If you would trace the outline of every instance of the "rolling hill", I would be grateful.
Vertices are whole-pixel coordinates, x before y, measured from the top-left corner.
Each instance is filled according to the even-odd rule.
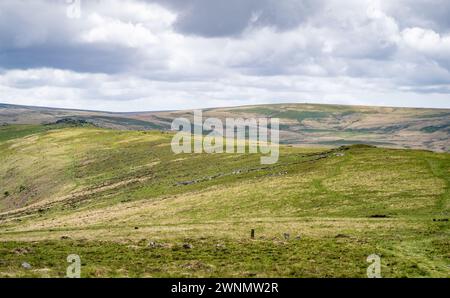
[[[88,120],[110,118],[130,119],[163,126],[172,118],[187,112],[120,114],[54,110],[39,111],[33,108],[7,106],[1,114],[3,122],[14,123],[34,119],[27,124],[10,124],[0,127],[0,276],[65,276],[68,254],[79,254],[82,261],[82,277],[136,276],[143,277],[365,277],[368,264],[365,258],[374,253],[381,256],[383,277],[450,277],[449,258],[450,154],[421,150],[380,148],[369,145],[324,146],[281,146],[280,161],[273,165],[260,165],[258,154],[173,154],[170,147],[172,132],[152,130],[120,130],[103,128],[105,121],[92,124],[83,122],[48,124],[58,119],[77,116]],[[279,107],[269,106],[206,110],[209,115],[276,115],[283,119],[290,137],[297,138],[295,127],[302,126],[312,129],[355,129],[355,133],[345,140],[374,137],[378,141],[406,142],[417,147],[427,145],[448,149],[448,128],[427,132],[423,128],[448,124],[447,111],[390,109],[402,127],[398,134],[387,131],[393,122],[383,122],[382,110],[375,115],[373,108],[359,108],[358,116],[349,114],[338,121],[334,119],[345,112],[334,106],[301,106],[302,110],[294,110],[289,106]],[[254,239],[250,237],[250,230],[256,231]],[[23,262],[30,264],[29,268],[22,267]]]
[[[215,117],[222,119],[229,117],[235,118],[244,117],[275,117],[280,118],[280,141],[285,144],[330,146],[332,147],[362,143],[391,148],[400,148],[423,149],[441,152],[450,152],[450,109],[423,109],[380,107],[348,106],[307,104],[280,104],[278,105],[266,105],[208,109],[203,110],[204,118]],[[178,117],[192,117],[192,111],[141,112],[131,113],[114,113],[30,107],[0,104],[0,124],[39,124],[52,123],[65,118],[69,118],[87,121],[100,127],[117,129],[140,130],[169,130],[172,120]]]

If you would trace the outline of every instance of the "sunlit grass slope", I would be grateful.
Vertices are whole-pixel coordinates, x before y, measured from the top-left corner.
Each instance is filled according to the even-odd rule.
[[[377,253],[382,257],[382,274],[387,277],[418,276],[449,277],[450,240],[448,226],[449,207],[450,154],[424,151],[384,149],[361,145],[332,149],[281,146],[280,161],[273,165],[261,165],[259,154],[173,154],[170,145],[172,134],[163,132],[117,131],[93,127],[25,126],[8,125],[0,129],[0,276],[64,276],[67,254],[78,253],[83,261],[82,276],[246,276],[325,277],[366,276],[368,254]],[[27,270],[21,267],[22,262],[29,262],[33,267]],[[250,238],[250,229],[255,229],[255,239]]]

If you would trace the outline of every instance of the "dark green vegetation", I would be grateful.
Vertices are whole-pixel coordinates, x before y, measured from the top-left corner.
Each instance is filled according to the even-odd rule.
[[[3,125],[1,126],[0,127],[0,142],[2,142],[26,136],[35,133],[36,133],[48,130],[45,126],[39,125],[19,125],[21,126],[16,125],[12,126],[13,125]]]
[[[365,259],[373,252],[381,256],[383,277],[449,277],[449,260],[450,154],[416,150],[387,149],[364,145],[354,145],[332,149],[322,148],[281,147],[280,161],[273,165],[261,165],[259,155],[201,154],[174,155],[170,149],[171,133],[156,131],[119,131],[84,125],[65,127],[7,125],[0,129],[0,276],[65,276],[68,254],[79,254],[82,260],[82,276],[184,276],[205,276],[364,277],[368,264]],[[29,269],[22,268],[23,261],[33,266]],[[250,230],[255,229],[255,239],[250,239]]]
[[[13,125],[5,124],[0,127],[0,142],[2,142],[18,138],[26,137],[26,136],[34,134],[51,130],[72,127],[86,127],[93,126],[93,124],[84,120],[75,119],[69,118],[63,118],[53,123],[51,123],[44,125]]]
[[[422,128],[422,131],[429,133],[433,133],[438,131],[441,130],[446,130],[448,133],[450,130],[450,125],[448,124],[443,124],[445,125],[435,126],[427,126]]]

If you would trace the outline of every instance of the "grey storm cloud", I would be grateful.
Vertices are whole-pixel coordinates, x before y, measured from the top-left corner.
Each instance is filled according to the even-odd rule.
[[[393,15],[398,22],[403,27],[407,27],[418,26],[432,29],[437,32],[442,33],[448,32],[450,28],[450,19],[449,15],[450,9],[450,1],[440,0],[399,0],[388,2],[386,6],[386,10],[389,14]]]
[[[80,45],[64,45],[46,46],[42,45],[0,52],[0,64],[3,68],[14,69],[43,68],[41,67],[64,69],[79,72],[95,73],[99,72],[106,73],[118,73],[127,71],[137,63],[137,52],[126,48],[108,45],[99,45],[88,47]]]
[[[283,31],[297,26],[311,17],[320,10],[323,0],[244,0],[213,1],[209,0],[156,0],[155,2],[168,7],[179,13],[179,17],[176,23],[176,29],[180,32],[188,34],[193,34],[210,37],[219,37],[240,35],[248,26],[272,26]]]
[[[445,0],[347,0],[127,0],[81,0],[81,18],[74,19],[67,16],[68,3],[64,0],[2,0],[0,6],[0,101],[12,103],[29,103],[53,106],[83,107],[87,105],[97,109],[123,110],[203,107],[235,104],[309,101],[366,104],[377,104],[380,97],[388,98],[382,104],[399,105],[448,107],[450,102],[450,2]]]

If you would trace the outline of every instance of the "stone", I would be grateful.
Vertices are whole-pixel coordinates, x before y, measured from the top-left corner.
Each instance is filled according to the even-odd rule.
[[[157,248],[162,246],[162,245],[156,242],[152,241],[150,241],[148,247],[153,248]]]
[[[191,249],[194,247],[190,244],[188,243],[184,243],[186,244],[183,244],[183,248],[186,249]]]

